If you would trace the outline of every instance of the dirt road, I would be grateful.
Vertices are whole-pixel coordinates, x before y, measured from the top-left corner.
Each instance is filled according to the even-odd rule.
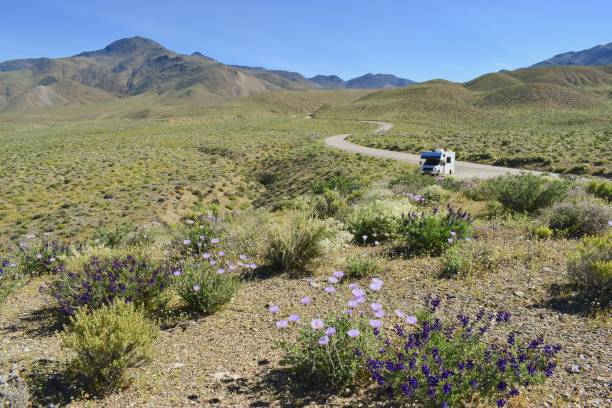
[[[328,137],[325,141],[328,146],[350,152],[362,154],[368,156],[386,159],[401,161],[418,165],[420,161],[420,156],[415,154],[372,148],[357,145],[347,141],[346,138],[351,134],[342,134]],[[455,165],[455,177],[464,178],[489,178],[507,174],[518,174],[522,172],[527,172],[539,174],[540,172],[522,170],[513,168],[500,167],[461,161],[457,161]],[[394,124],[388,122],[366,121],[368,123],[374,124],[378,126],[373,133],[379,135],[391,130]]]

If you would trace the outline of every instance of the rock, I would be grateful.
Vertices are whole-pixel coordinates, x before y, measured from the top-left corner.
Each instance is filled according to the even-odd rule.
[[[521,290],[516,290],[515,292],[514,290],[514,295],[519,296],[517,297],[522,297],[524,296],[524,292],[520,291]]]
[[[544,272],[551,272],[553,271],[552,268],[548,267],[543,267],[542,270]]]
[[[217,372],[213,374],[213,378],[217,381],[223,382],[226,383],[232,382],[240,379],[241,377],[238,375],[225,371],[220,371],[222,372]]]
[[[568,373],[578,373],[582,370],[580,370],[580,366],[577,364],[572,364],[565,367],[565,368]]]

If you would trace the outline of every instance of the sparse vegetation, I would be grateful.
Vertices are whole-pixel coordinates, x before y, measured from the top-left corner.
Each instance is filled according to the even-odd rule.
[[[612,182],[606,181],[591,181],[588,185],[588,191],[594,195],[603,199],[610,201],[612,201]]]
[[[339,316],[328,319],[322,328],[305,327],[301,329],[295,342],[285,342],[282,346],[284,353],[282,363],[288,366],[294,375],[311,386],[324,386],[338,389],[344,386],[350,386],[366,378],[367,372],[365,363],[360,355],[355,352],[356,348],[370,355],[375,351],[376,339],[365,319],[352,319],[346,316]],[[348,334],[350,330],[357,330],[360,335],[355,338]]]
[[[368,203],[364,203],[354,207],[352,212],[347,218],[346,222],[348,231],[353,235],[353,241],[358,244],[372,244],[385,241],[393,237],[397,230],[399,223],[399,216],[403,208],[396,203],[380,200],[375,200]],[[403,205],[406,209],[410,209],[410,206]]]
[[[609,221],[612,220],[612,211],[609,206],[597,202],[593,200],[581,200],[562,203],[557,204],[548,210],[545,215],[548,225],[556,234],[573,238],[581,237],[585,235],[596,235],[605,232],[609,227]]]
[[[399,250],[409,256],[427,255],[434,256],[439,256],[449,247],[459,241],[470,237],[471,232],[470,217],[466,212],[459,210],[454,210],[449,207],[445,213],[441,214],[435,209],[433,213],[429,214],[424,214],[410,213],[403,217],[402,222],[399,228]]]
[[[185,303],[190,311],[203,314],[210,314],[215,312],[231,300],[237,291],[240,283],[239,278],[234,271],[221,269],[213,266],[209,261],[187,261],[183,267],[175,272],[176,276],[174,286],[178,294]]]
[[[555,179],[550,179],[530,174],[525,174],[521,175],[509,175],[500,177],[482,182],[472,194],[476,198],[482,198],[484,199],[493,198],[500,202],[506,210],[521,213],[533,213],[543,208],[550,206],[556,202],[561,201],[566,197],[568,189],[568,183],[564,181]]]
[[[113,390],[125,384],[126,380],[126,370],[133,367],[137,367],[149,361],[154,354],[153,343],[158,335],[158,328],[146,319],[142,311],[136,308],[133,303],[127,304],[119,301],[104,306],[90,313],[85,309],[79,310],[71,319],[71,325],[62,335],[63,346],[73,351],[77,355],[71,362],[70,368],[87,389],[96,395],[100,395]]]
[[[288,272],[292,275],[297,276],[304,274],[311,273],[311,269],[325,252],[322,241],[331,237],[332,233],[323,222],[314,218],[308,213],[299,211],[288,214],[285,220],[273,230],[269,239],[269,245],[265,257],[271,267],[277,270]]]
[[[363,254],[359,255],[353,255],[346,258],[346,272],[347,278],[354,279],[360,279],[365,277],[377,275],[381,270],[381,260],[377,256],[370,254]]]
[[[586,237],[581,240],[572,256],[568,265],[568,272],[572,280],[583,293],[587,307],[595,309],[604,309],[610,306],[612,289],[612,231],[602,236]]]

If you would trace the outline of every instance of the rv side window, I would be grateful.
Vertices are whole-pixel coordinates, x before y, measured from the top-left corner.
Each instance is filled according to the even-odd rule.
[[[451,163],[451,157],[447,157],[447,163]]]

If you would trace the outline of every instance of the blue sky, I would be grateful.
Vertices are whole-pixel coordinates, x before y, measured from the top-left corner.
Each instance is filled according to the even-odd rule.
[[[402,0],[342,0],[281,0],[171,1],[141,0],[2,0],[0,26],[0,60],[43,56],[52,57],[69,56],[82,51],[98,49],[119,38],[138,35],[156,40],[171,50],[184,53],[199,51],[225,63],[260,66],[297,71],[308,76],[316,74],[336,74],[347,79],[367,73],[390,73],[420,81],[435,78],[465,81],[484,73],[527,66],[561,52],[583,49],[612,41],[612,1],[520,0],[509,1],[481,0],[414,1]]]

